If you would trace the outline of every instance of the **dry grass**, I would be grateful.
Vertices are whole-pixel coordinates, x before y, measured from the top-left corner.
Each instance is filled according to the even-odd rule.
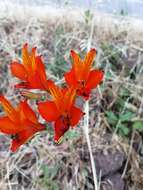
[[[143,35],[141,22],[122,17],[117,18],[97,13],[94,15],[85,16],[84,11],[61,10],[49,9],[48,11],[39,9],[17,7],[13,8],[12,5],[7,5],[7,15],[5,11],[5,7],[2,7],[0,26],[0,91],[15,103],[19,97],[19,93],[14,90],[13,85],[17,80],[12,77],[8,69],[11,61],[18,57],[20,60],[20,51],[23,44],[27,41],[31,46],[37,46],[39,53],[43,54],[44,61],[47,68],[47,75],[58,83],[63,83],[62,74],[70,67],[69,50],[73,49],[84,52],[87,50],[89,40],[91,47],[96,47],[98,51],[96,62],[96,66],[104,69],[105,73],[105,77],[102,86],[92,93],[92,98],[89,103],[90,107],[89,114],[89,130],[91,141],[91,147],[94,155],[100,150],[120,150],[126,154],[128,158],[122,172],[124,171],[123,175],[127,181],[128,189],[139,190],[143,188],[142,178],[143,178],[141,155],[133,146],[135,140],[132,133],[136,136],[141,139],[138,144],[142,145],[141,133],[133,130],[132,126],[135,121],[143,121],[143,61],[143,44],[141,36]],[[5,190],[59,190],[57,189],[72,190],[93,189],[93,179],[87,180],[91,173],[91,169],[90,162],[86,162],[81,159],[81,150],[84,155],[88,154],[84,134],[82,130],[82,121],[79,128],[69,134],[62,145],[56,146],[51,142],[52,134],[45,132],[38,135],[27,145],[22,146],[15,154],[11,154],[8,150],[9,138],[1,135],[0,142],[0,189]],[[122,122],[120,117],[114,127],[110,123],[106,114],[107,111],[111,111],[120,115],[124,115],[128,111],[132,111],[135,115],[126,123],[130,131],[127,137],[120,137],[118,133]],[[108,144],[105,137],[109,132],[112,136],[112,141]],[[94,29],[91,37],[91,26],[94,20]],[[121,108],[119,109],[121,99],[123,99]],[[126,90],[128,95],[123,95]]]

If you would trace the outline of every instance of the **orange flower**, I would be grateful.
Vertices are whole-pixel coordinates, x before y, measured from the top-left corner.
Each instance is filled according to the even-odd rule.
[[[17,107],[15,109],[6,98],[2,96],[0,96],[0,102],[2,105],[6,113],[6,115],[2,117],[0,117],[0,130],[1,132],[9,135],[13,135],[13,139],[11,145],[11,151],[15,152],[18,148],[28,140],[36,133],[45,129],[45,126],[39,123],[38,122],[36,115],[32,109],[29,106],[26,101],[21,101]]]
[[[54,129],[55,131],[54,141],[58,143],[64,134],[70,127],[70,126],[73,127],[78,123],[83,114],[83,112],[78,108],[74,105],[76,93],[76,89],[75,89],[72,87],[68,89],[62,89],[57,86],[53,84],[49,87],[49,89],[50,93],[53,98],[53,101],[40,102],[38,103],[38,107],[39,111],[43,118],[49,122],[55,121]]]
[[[46,76],[45,67],[42,61],[41,56],[37,55],[36,54],[36,48],[32,48],[32,50],[29,54],[28,49],[28,44],[25,44],[22,49],[22,56],[23,64],[19,64],[17,61],[13,61],[11,64],[11,70],[12,74],[24,82],[18,83],[20,84],[15,85],[16,88],[20,88],[35,89],[47,90],[48,88],[49,83],[51,83],[51,81],[46,79]]]
[[[93,61],[96,54],[96,50],[95,49],[91,49],[87,54],[84,60],[81,60],[78,54],[72,50],[71,51],[71,56],[73,60],[73,62],[72,69],[68,72],[65,75],[65,79],[68,85],[71,86],[73,86],[78,89],[77,90],[78,95],[82,96],[86,99],[88,99],[91,91],[91,89],[96,88],[98,84],[102,81],[104,73],[100,70],[92,70],[91,66],[92,66]]]

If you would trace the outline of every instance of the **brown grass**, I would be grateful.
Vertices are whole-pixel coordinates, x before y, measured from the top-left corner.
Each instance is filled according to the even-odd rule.
[[[141,168],[143,167],[140,154],[134,149],[132,135],[125,139],[117,135],[117,131],[120,119],[115,127],[115,131],[111,129],[111,125],[107,120],[105,112],[108,110],[115,112],[117,107],[116,103],[119,97],[122,88],[127,89],[130,94],[124,101],[124,106],[120,111],[122,115],[127,109],[135,111],[135,117],[131,120],[142,120],[143,112],[143,79],[143,43],[141,37],[143,34],[141,21],[120,17],[116,18],[108,15],[96,13],[92,15],[87,24],[85,21],[85,16],[84,11],[76,10],[56,10],[51,8],[48,10],[37,9],[24,7],[14,7],[9,5],[6,13],[4,8],[2,9],[0,25],[0,92],[6,95],[6,97],[14,102],[18,101],[19,93],[14,90],[13,85],[17,80],[12,77],[8,68],[11,61],[16,58],[20,59],[20,51],[23,44],[27,41],[31,46],[37,46],[39,53],[43,54],[44,61],[47,68],[47,75],[58,83],[63,83],[62,75],[70,66],[69,52],[71,48],[80,51],[86,51],[90,36],[91,29],[91,25],[94,21],[94,28],[90,46],[97,48],[98,52],[96,60],[96,66],[104,68],[105,76],[102,87],[93,92],[91,101],[89,102],[90,108],[89,112],[90,116],[89,121],[90,124],[89,129],[93,154],[99,151],[111,150],[118,149],[127,155],[129,154],[126,164],[127,168],[123,169],[125,178],[129,189],[141,190],[143,187],[142,179],[143,173]],[[76,137],[68,138],[61,146],[55,146],[52,141],[49,133],[45,132],[36,136],[28,145],[23,145],[15,154],[11,154],[8,150],[9,138],[1,135],[0,142],[0,189],[5,190],[14,190],[18,189],[23,190],[55,190],[59,189],[70,190],[86,189],[85,183],[88,189],[93,189],[93,182],[87,183],[87,176],[92,176],[91,167],[90,162],[83,161],[80,156],[80,152],[85,155],[88,154],[86,142],[82,128],[82,121],[80,125],[76,130],[78,133]],[[110,133],[112,137],[112,141],[108,144],[105,137],[105,133]],[[141,139],[140,132],[134,132],[132,129],[130,134],[135,133]],[[134,72],[136,76],[132,79],[130,76]],[[108,49],[109,45],[112,45],[112,50]],[[110,64],[114,57],[114,63]]]

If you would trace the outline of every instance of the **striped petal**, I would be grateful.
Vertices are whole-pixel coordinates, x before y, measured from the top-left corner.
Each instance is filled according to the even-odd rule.
[[[22,49],[22,56],[23,64],[27,72],[30,73],[32,72],[32,65],[29,52],[28,51],[28,44],[27,43],[25,44],[24,45]]]
[[[73,69],[75,73],[75,75],[77,80],[81,80],[82,72],[83,63],[78,54],[73,50],[71,50],[71,55],[73,62]]]
[[[93,62],[96,55],[96,50],[94,48],[90,50],[87,54],[84,60],[85,67],[88,69],[91,68]]]
[[[20,103],[21,107],[21,112],[22,110],[24,114],[26,119],[27,119],[32,122],[36,124],[38,123],[37,117],[35,113],[30,107],[26,101],[24,101]]]
[[[18,122],[19,120],[19,116],[17,112],[10,103],[4,96],[0,96],[0,102],[2,105],[6,113],[9,118],[10,119],[15,122]]]

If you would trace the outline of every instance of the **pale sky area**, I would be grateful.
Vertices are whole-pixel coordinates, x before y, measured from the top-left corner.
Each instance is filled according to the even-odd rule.
[[[5,3],[9,2],[14,4],[39,6],[44,6],[48,5],[58,7],[72,6],[77,7],[88,9],[90,8],[94,10],[94,9],[105,13],[113,14],[117,15],[120,14],[129,16],[137,18],[143,18],[143,0],[77,0],[36,0],[0,0],[0,2]]]

